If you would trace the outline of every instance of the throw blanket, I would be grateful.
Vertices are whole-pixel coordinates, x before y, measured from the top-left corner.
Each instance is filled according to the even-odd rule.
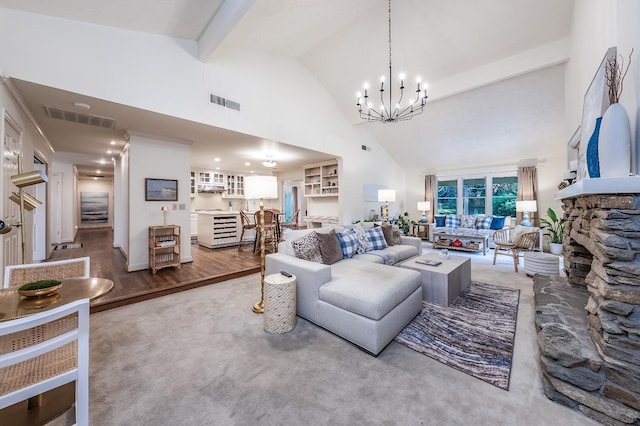
[[[383,260],[385,265],[394,265],[395,261],[391,255],[378,251],[371,251],[364,253],[378,256]]]

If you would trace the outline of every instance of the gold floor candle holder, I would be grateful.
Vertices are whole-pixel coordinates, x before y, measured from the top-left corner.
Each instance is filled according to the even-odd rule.
[[[265,243],[264,220],[264,205],[263,200],[264,199],[260,198],[260,220],[259,224],[260,240],[261,271],[261,297],[260,301],[254,304],[252,309],[254,313],[264,313],[264,290],[265,268]]]

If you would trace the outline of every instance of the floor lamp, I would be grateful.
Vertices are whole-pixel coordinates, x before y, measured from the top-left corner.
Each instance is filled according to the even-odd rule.
[[[260,203],[260,222],[258,226],[260,237],[261,274],[261,296],[260,301],[254,304],[252,310],[256,313],[264,313],[264,290],[265,268],[265,243],[264,220],[264,199],[274,199],[278,198],[277,176],[247,176],[244,181],[245,185],[245,197],[247,200],[252,199],[259,199]]]
[[[523,218],[520,224],[522,226],[532,227],[532,223],[530,222],[529,213],[537,211],[537,200],[520,200],[516,202],[516,212],[523,212]]]
[[[378,192],[378,202],[385,202],[385,205],[383,213],[383,219],[387,222],[389,217],[388,202],[396,202],[396,191],[392,189],[379,189]]]
[[[25,210],[30,211],[43,204],[30,194],[24,192],[24,188],[41,183],[48,182],[48,178],[43,171],[38,170],[22,173],[22,154],[18,156],[18,174],[11,176],[12,183],[19,189],[18,193],[12,192],[8,198],[12,201],[19,205],[19,214],[20,216],[19,223],[12,224],[21,228],[21,252],[22,256],[21,261],[24,265],[26,258],[25,243],[26,237],[25,218],[24,214]],[[7,224],[0,220],[2,226],[0,226],[0,234],[4,234],[11,231],[13,225]]]

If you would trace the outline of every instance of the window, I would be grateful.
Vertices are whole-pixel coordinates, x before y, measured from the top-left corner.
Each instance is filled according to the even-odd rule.
[[[497,177],[493,178],[492,187],[492,207],[493,215],[500,216],[509,216],[514,217],[516,216],[515,203],[517,196],[518,184],[516,175],[511,177]]]
[[[484,215],[486,211],[486,178],[479,178],[475,179],[463,179],[463,214],[468,215]]]
[[[438,188],[437,211],[438,214],[457,214],[457,180],[447,180],[445,181],[438,181]]]

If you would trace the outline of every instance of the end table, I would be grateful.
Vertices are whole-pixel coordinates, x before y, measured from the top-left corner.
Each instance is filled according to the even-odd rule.
[[[296,276],[288,277],[277,273],[266,276],[264,282],[264,331],[269,333],[280,334],[291,331],[296,326],[296,313],[297,309],[296,294]]]

